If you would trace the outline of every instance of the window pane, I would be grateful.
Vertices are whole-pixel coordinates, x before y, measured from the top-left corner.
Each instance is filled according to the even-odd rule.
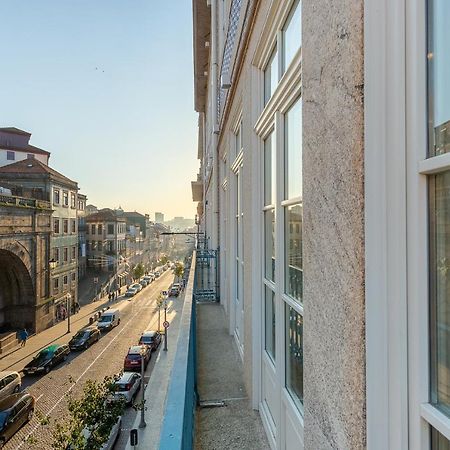
[[[436,429],[432,428],[431,431],[431,443],[432,441],[431,449],[434,450],[450,450],[450,443],[443,435],[439,433]]]
[[[264,224],[265,244],[264,248],[265,252],[265,277],[273,282],[275,279],[275,249],[274,245],[275,229],[275,211],[272,209],[264,212]]]
[[[301,404],[303,403],[303,317],[293,309],[293,308],[286,304],[286,387],[294,400],[299,406],[302,410]]]
[[[275,47],[268,63],[264,72],[264,105],[268,102],[273,94],[278,84],[278,55],[276,47]]]
[[[283,73],[287,70],[301,44],[301,9],[299,3],[300,2],[296,2],[283,28]]]
[[[274,292],[269,288],[265,285],[265,349],[274,361],[275,359],[275,303]]]
[[[285,293],[297,300],[302,301],[303,274],[302,267],[302,205],[294,205],[285,208]]]
[[[431,180],[430,191],[431,195],[430,204],[435,211],[431,211],[431,252],[430,265],[432,270],[431,281],[431,344],[432,353],[431,357],[432,365],[432,402],[436,404],[439,409],[450,417],[450,170],[437,175]]]
[[[285,198],[287,199],[302,196],[302,101],[300,98],[289,111],[285,114]]]
[[[450,150],[450,90],[449,86],[450,74],[450,30],[449,26],[450,20],[450,2],[447,0],[428,0],[428,71],[429,93],[429,135],[430,147],[429,152],[431,156],[449,152]]]
[[[264,141],[264,205],[271,205],[275,203],[275,179],[276,181],[275,172],[276,165],[275,162],[275,134],[273,131],[270,136]]]

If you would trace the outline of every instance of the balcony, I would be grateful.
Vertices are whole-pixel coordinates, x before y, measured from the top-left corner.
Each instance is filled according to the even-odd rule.
[[[168,334],[168,352],[161,350],[145,393],[147,412],[146,419],[147,427],[139,430],[139,442],[138,449],[178,450],[196,448],[209,448],[220,449],[239,448],[264,450],[269,448],[259,415],[253,410],[245,390],[242,363],[233,338],[228,333],[224,310],[218,302],[206,300],[200,291],[204,291],[203,277],[204,267],[196,271],[196,263],[194,254],[184,298],[184,302],[174,301],[170,307],[172,312]],[[135,421],[133,428],[138,428],[139,420]]]
[[[27,198],[15,196],[5,195],[0,195],[0,205],[4,206],[21,207],[38,209],[51,210],[51,205],[48,201],[31,198]]]

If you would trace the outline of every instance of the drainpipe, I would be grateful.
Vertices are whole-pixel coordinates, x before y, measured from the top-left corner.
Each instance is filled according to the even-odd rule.
[[[212,39],[211,46],[211,81],[212,79],[211,112],[212,138],[213,164],[213,168],[215,175],[215,188],[214,197],[213,219],[216,220],[215,229],[216,233],[216,249],[219,245],[219,165],[218,150],[217,146],[218,142],[219,126],[217,122],[218,110],[217,111],[218,104],[217,100],[218,90],[218,38],[217,15],[217,0],[211,0],[211,35]]]

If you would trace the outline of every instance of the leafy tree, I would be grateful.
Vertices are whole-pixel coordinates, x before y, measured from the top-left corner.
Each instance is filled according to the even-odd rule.
[[[125,407],[125,400],[109,401],[115,390],[115,382],[119,377],[107,377],[101,382],[92,380],[88,380],[83,387],[83,395],[78,399],[68,395],[68,407],[69,415],[56,423],[56,427],[53,433],[53,448],[57,450],[65,450],[69,448],[72,450],[100,450],[103,445],[107,442],[112,428],[117,421],[118,417],[122,415]]]
[[[184,271],[184,264],[180,262],[176,262],[173,270],[173,274],[176,276],[177,280],[179,280],[183,277]]]
[[[161,265],[165,265],[168,261],[168,259],[167,255],[162,255],[160,259]]]
[[[133,271],[133,275],[135,279],[139,279],[144,275],[145,271],[145,269],[142,263],[138,263],[135,267]]]

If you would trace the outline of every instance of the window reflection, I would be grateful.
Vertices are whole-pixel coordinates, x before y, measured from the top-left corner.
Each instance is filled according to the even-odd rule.
[[[431,240],[432,294],[431,302],[432,352],[432,400],[440,410],[450,417],[450,171],[446,171],[435,176],[430,188],[431,196],[430,203],[435,211],[431,211],[432,223],[431,228],[432,236]]]
[[[265,348],[270,357],[275,361],[275,330],[276,332],[275,323],[275,305],[274,292],[269,288],[265,285]]]
[[[301,10],[298,0],[294,5],[288,18],[283,29],[283,72],[285,72],[289,66],[301,45]]]
[[[270,136],[264,141],[264,205],[271,205],[275,203],[275,180],[276,182],[275,173],[275,134],[273,131]]]
[[[300,98],[285,115],[285,199],[299,197],[302,195],[302,101]]]
[[[300,204],[286,207],[285,212],[285,281],[286,293],[297,300],[301,301],[303,292],[302,289],[303,285],[302,254],[302,207]]]
[[[290,306],[286,304],[286,387],[289,392],[296,403],[300,404],[303,403],[303,317]]]
[[[440,433],[439,433],[436,429],[432,428],[431,437],[431,444],[432,442],[431,449],[434,450],[450,450],[450,442]]]
[[[264,220],[265,250],[265,277],[271,281],[275,281],[275,249],[274,245],[275,235],[275,213],[274,209],[264,211]]]
[[[264,72],[264,105],[268,102],[272,96],[278,84],[278,53],[276,47],[273,51],[269,61]]]
[[[450,90],[449,86],[450,74],[450,2],[447,0],[429,0],[428,3],[428,72],[429,94],[429,134],[430,146],[429,150],[430,156],[446,153],[450,151]]]

